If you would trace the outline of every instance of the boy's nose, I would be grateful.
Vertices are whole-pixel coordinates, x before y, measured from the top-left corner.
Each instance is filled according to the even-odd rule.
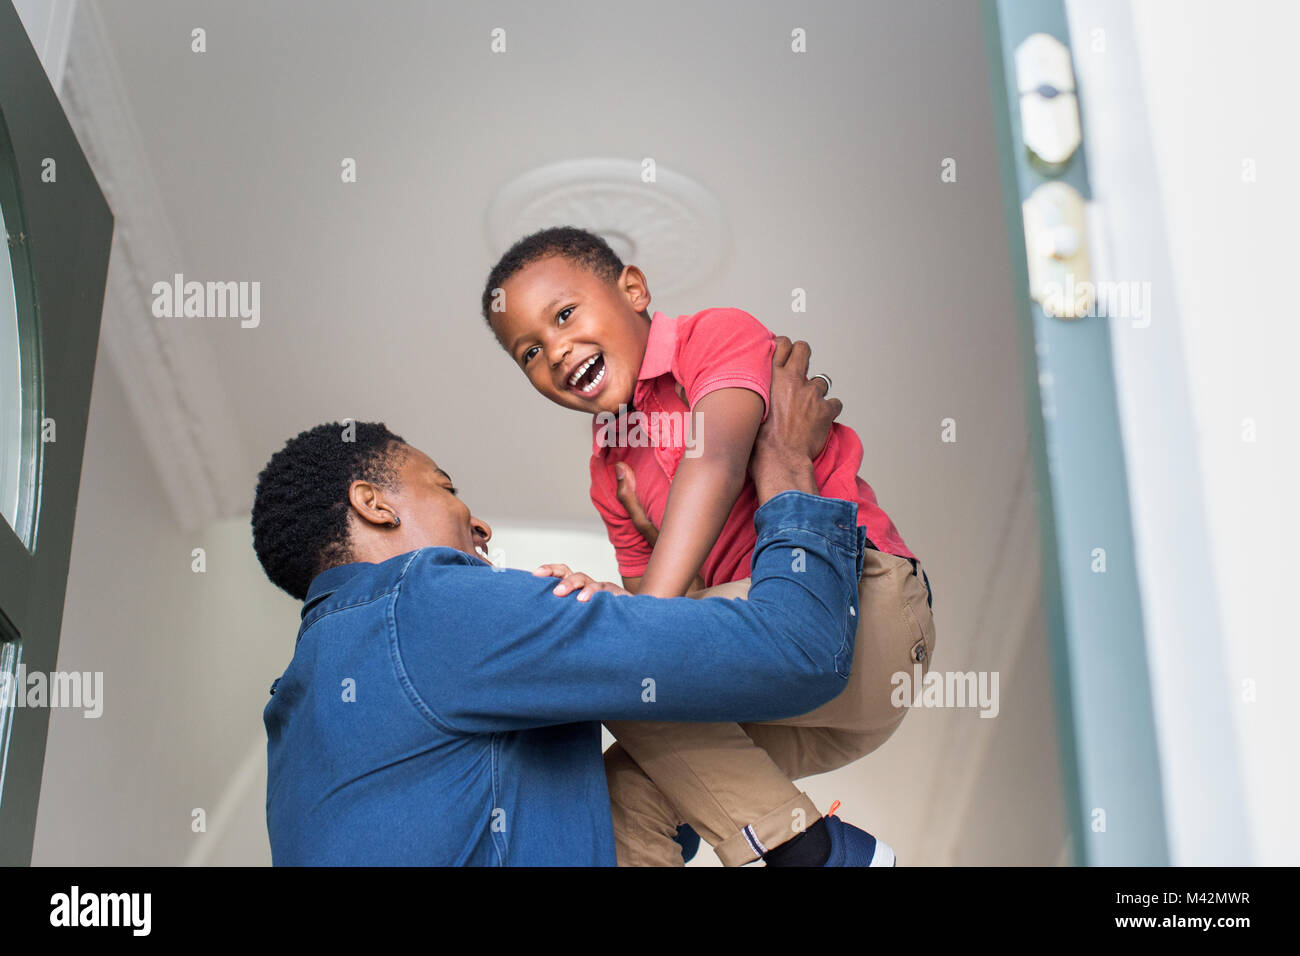
[[[572,345],[566,341],[557,343],[550,347],[551,365],[553,369],[561,367],[564,361],[572,351]]]

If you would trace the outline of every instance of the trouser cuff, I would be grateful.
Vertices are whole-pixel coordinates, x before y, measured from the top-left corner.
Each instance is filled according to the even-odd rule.
[[[793,838],[821,818],[821,814],[808,796],[801,792],[785,804],[771,811],[714,847],[716,854],[724,866],[741,866],[759,859],[763,854]]]

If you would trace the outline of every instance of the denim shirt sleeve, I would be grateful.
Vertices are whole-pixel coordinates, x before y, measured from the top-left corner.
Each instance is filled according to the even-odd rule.
[[[759,721],[795,716],[816,708],[843,690],[851,666],[858,576],[861,570],[863,539],[856,522],[856,503],[790,491],[773,498],[755,513],[757,536],[748,599],[667,599],[598,593],[587,603],[551,594],[557,579],[479,566],[413,561],[403,578],[393,612],[394,660],[412,703],[442,729],[463,733],[486,733],[590,720]]]

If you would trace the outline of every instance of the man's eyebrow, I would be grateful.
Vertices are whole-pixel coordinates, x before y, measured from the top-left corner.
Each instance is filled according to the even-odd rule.
[[[452,481],[451,476],[441,469],[436,467],[435,469],[440,476],[446,479],[454,484],[454,481]]]

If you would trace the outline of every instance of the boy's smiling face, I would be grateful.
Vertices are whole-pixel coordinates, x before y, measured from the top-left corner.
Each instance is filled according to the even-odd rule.
[[[635,266],[627,266],[614,283],[603,279],[590,269],[559,254],[530,262],[502,284],[504,311],[490,313],[490,323],[496,336],[539,393],[562,406],[590,413],[617,412],[620,405],[630,405],[645,350],[650,325],[643,314],[651,301],[644,275]]]

